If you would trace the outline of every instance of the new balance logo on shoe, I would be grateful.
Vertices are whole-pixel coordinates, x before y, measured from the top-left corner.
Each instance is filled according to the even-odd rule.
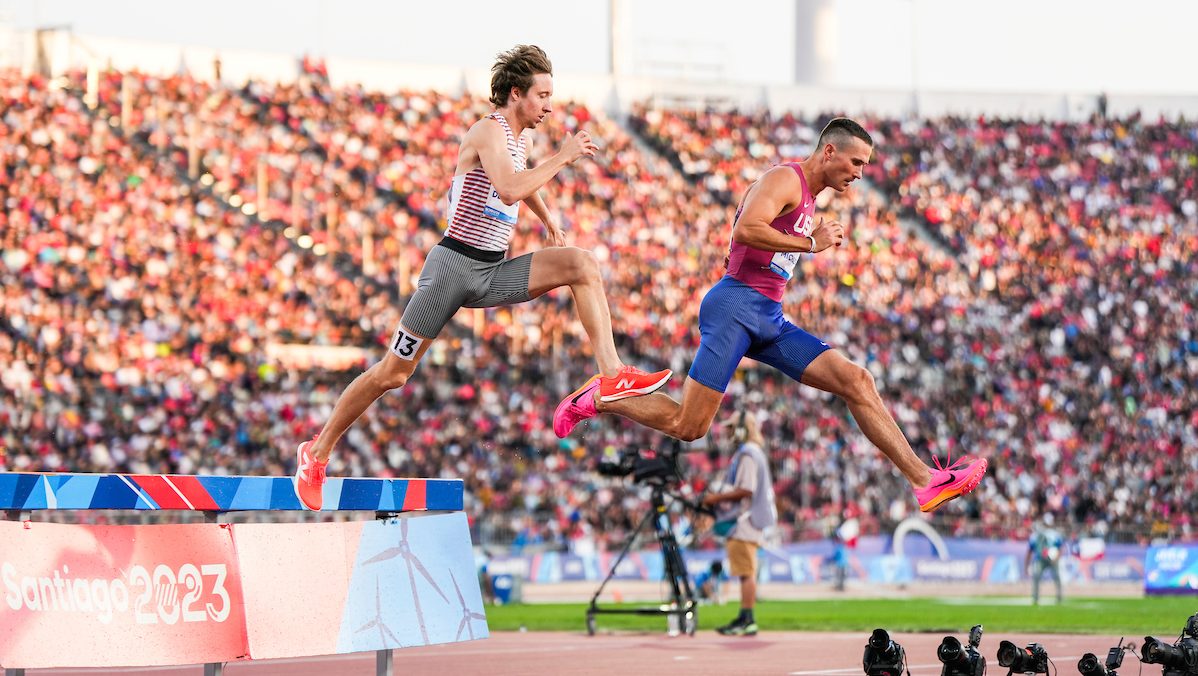
[[[599,400],[605,402],[612,402],[628,398],[646,395],[660,388],[671,376],[672,372],[668,369],[654,373],[646,373],[627,366],[609,378],[599,378],[600,384],[600,393]]]

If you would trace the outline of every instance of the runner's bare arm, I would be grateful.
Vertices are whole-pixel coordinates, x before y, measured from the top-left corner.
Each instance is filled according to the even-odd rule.
[[[539,192],[536,192],[524,200],[524,204],[528,206],[537,217],[544,224],[546,231],[546,235],[549,241],[550,246],[565,246],[565,234],[555,222],[548,209]]]
[[[483,168],[502,201],[509,205],[526,199],[546,184],[563,168],[583,155],[593,156],[596,148],[585,131],[572,136],[567,134],[560,150],[533,169],[517,172],[507,149],[506,135],[501,125],[493,119],[483,119],[474,125],[463,140],[463,144],[469,144],[477,150]]]
[[[789,168],[780,167],[769,170],[750,190],[733,230],[733,239],[737,242],[760,250],[780,252],[812,252],[811,239],[805,236],[799,237],[785,234],[770,227],[770,223],[792,205],[796,195],[802,196],[802,182],[799,176]],[[816,252],[839,242],[843,237],[843,227],[836,221],[825,223],[821,222],[812,233],[817,241]]]
[[[539,190],[522,201],[545,226],[549,246],[565,246],[565,234],[556,223],[548,209]],[[534,144],[530,134],[526,141],[526,148],[529,158],[534,157]]]

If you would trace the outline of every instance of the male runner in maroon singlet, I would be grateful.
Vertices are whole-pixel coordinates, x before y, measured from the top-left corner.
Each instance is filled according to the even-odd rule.
[[[783,317],[780,301],[801,253],[815,254],[843,241],[843,226],[837,221],[814,223],[815,198],[826,188],[842,193],[859,177],[873,154],[873,140],[865,129],[847,117],[832,120],[820,135],[814,153],[803,161],[783,164],[770,169],[749,189],[734,218],[726,276],[706,293],[699,312],[701,343],[683,388],[681,405],[661,392],[633,402],[609,402],[596,395],[591,381],[561,402],[554,415],[554,431],[564,438],[579,422],[600,413],[616,413],[681,440],[690,441],[706,435],[732,376],[743,356],[773,366],[797,381],[841,397],[867,438],[892,461],[910,482],[922,511],[929,512],[977,487],[986,470],[988,460],[961,458],[957,463],[930,468],[917,457],[879,395],[871,373]]]

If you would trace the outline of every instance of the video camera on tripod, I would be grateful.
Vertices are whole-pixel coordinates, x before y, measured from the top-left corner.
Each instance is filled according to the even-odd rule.
[[[681,445],[675,441],[659,450],[627,450],[606,454],[596,463],[596,472],[611,477],[633,477],[634,483],[651,486],[651,508],[631,534],[622,550],[613,562],[610,571],[594,594],[586,613],[586,626],[589,635],[596,634],[596,614],[629,614],[648,615],[665,614],[671,621],[671,630],[693,635],[697,629],[697,604],[681,552],[672,530],[666,497],[692,511],[710,511],[670,491],[682,482],[679,458],[681,451]],[[626,608],[607,608],[599,606],[598,600],[603,590],[635,543],[639,535],[651,522],[662,554],[664,567],[663,578],[670,586],[670,597],[668,601],[657,606]]]
[[[625,449],[607,453],[598,459],[595,470],[602,475],[612,477],[621,477],[632,476],[634,483],[659,484],[666,485],[680,482],[682,478],[679,463],[679,449],[667,445],[660,451],[649,449]]]

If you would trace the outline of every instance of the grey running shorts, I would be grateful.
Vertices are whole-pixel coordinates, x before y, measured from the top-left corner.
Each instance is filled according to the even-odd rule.
[[[514,304],[529,300],[529,280],[532,257],[531,253],[512,259],[504,259],[502,253],[479,250],[447,237],[428,253],[416,288],[402,316],[401,323],[407,330],[425,338],[435,338],[460,307],[483,308]]]

